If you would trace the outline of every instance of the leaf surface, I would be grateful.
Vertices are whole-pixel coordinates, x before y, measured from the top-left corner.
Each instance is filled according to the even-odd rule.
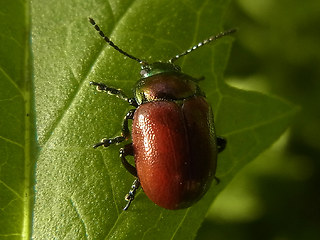
[[[33,168],[35,160],[32,154],[35,152],[33,135],[34,131],[33,122],[34,117],[32,109],[32,93],[30,69],[29,12],[29,8],[27,3],[21,2],[14,2],[0,1],[0,27],[1,31],[0,36],[0,84],[0,227],[0,239],[29,239],[31,230],[31,208],[33,197],[32,192],[34,173]]]

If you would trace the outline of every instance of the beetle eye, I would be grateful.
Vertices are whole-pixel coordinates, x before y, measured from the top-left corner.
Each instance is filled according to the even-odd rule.
[[[150,68],[146,67],[144,68],[140,71],[140,75],[143,77],[147,77],[150,71]]]

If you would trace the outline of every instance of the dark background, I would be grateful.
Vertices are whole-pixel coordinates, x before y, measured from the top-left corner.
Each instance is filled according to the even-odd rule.
[[[231,183],[222,193],[213,204],[211,209],[198,234],[197,239],[273,239],[277,240],[298,239],[320,239],[320,140],[320,16],[319,0],[300,1],[296,0],[284,0],[280,1],[272,0],[259,1],[251,0],[237,0],[232,2],[230,9],[226,17],[227,23],[225,28],[237,27],[239,31],[236,35],[226,74],[226,81],[230,84],[241,88],[259,91],[286,99],[300,107],[300,111],[289,129],[271,148],[242,170]]]

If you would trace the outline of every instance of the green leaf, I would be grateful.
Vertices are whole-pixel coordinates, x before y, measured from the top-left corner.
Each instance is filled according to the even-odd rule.
[[[290,104],[276,98],[232,88],[224,83],[222,77],[226,67],[232,38],[227,37],[214,44],[202,48],[177,62],[185,72],[195,77],[205,76],[206,80],[200,83],[215,111],[216,127],[218,134],[226,137],[228,141],[227,149],[220,155],[217,175],[221,180],[221,184],[213,186],[201,201],[189,209],[174,211],[165,210],[152,203],[140,189],[129,211],[121,211],[125,204],[124,198],[134,179],[122,166],[119,157],[119,146],[112,146],[107,149],[92,149],[92,144],[104,137],[112,137],[120,134],[122,118],[131,107],[117,98],[99,93],[89,86],[90,81],[102,82],[122,89],[129,95],[134,84],[139,78],[139,64],[123,56],[108,46],[99,36],[88,21],[88,17],[93,17],[107,35],[120,47],[131,54],[149,61],[166,60],[222,29],[222,22],[228,1],[181,1],[173,0],[157,1],[129,0],[119,2],[95,1],[44,1],[36,0],[31,3],[32,23],[32,41],[34,98],[36,117],[36,134],[33,130],[31,122],[26,114],[32,105],[29,82],[27,33],[29,8],[21,5],[21,14],[12,6],[11,20],[6,17],[5,23],[13,25],[20,19],[14,32],[2,24],[0,29],[6,29],[10,33],[1,35],[9,44],[1,50],[1,56],[10,56],[14,60],[1,58],[1,142],[2,159],[0,167],[1,226],[5,226],[0,234],[19,238],[28,237],[30,229],[30,216],[33,215],[33,239],[40,239],[126,239],[193,239],[212,201],[241,167],[253,159],[279,137],[288,124],[295,110]],[[35,203],[33,212],[30,211],[30,187],[33,182],[32,171],[36,167]],[[37,136],[39,154],[32,148],[31,135]],[[20,41],[21,49],[10,47]],[[19,40],[13,34],[22,35]],[[36,166],[32,161],[37,156]]]
[[[28,5],[22,2],[13,2],[1,1],[0,6],[0,27],[1,31],[0,38],[0,128],[0,224],[0,239],[29,239],[31,230],[31,212],[33,177],[34,158],[31,157],[32,145],[32,120],[34,117],[31,108],[32,89],[30,84],[31,80],[29,68],[29,24]]]

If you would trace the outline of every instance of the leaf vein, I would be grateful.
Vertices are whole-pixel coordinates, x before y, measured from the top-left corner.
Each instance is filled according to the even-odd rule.
[[[99,151],[100,153],[103,164],[107,172],[107,177],[108,175],[111,190],[113,201],[114,202],[117,213],[117,216],[119,216],[118,206],[116,201],[114,188],[112,184],[112,182],[110,178],[110,172],[105,161],[104,162],[103,157],[101,151]]]
[[[71,197],[70,200],[71,205],[75,211],[84,229],[85,233],[85,239],[89,239],[88,238],[87,228],[83,218],[82,217],[80,213],[77,208],[76,203]]]
[[[153,229],[156,229],[156,227],[158,224],[163,215],[164,209],[162,209],[160,214],[159,215],[159,216],[155,222],[153,226],[149,227],[144,233],[141,239],[143,239],[141,240],[145,239],[147,233]]]
[[[2,136],[0,136],[0,140],[1,139],[9,143],[16,145],[21,148],[24,149],[24,146],[19,143],[9,139]]]
[[[6,188],[20,199],[23,200],[23,198],[19,195],[17,191],[12,188],[4,182],[1,180],[0,179],[0,183]]]
[[[242,128],[238,130],[235,130],[224,134],[222,135],[226,136],[226,137],[234,134],[238,134],[243,132],[251,130],[255,130],[257,128],[261,127],[261,126],[270,124],[279,120],[286,117],[287,116],[294,114],[297,111],[294,109],[289,111],[288,111],[278,115],[276,117],[254,124],[247,127]]]
[[[185,213],[183,217],[180,221],[179,224],[178,224],[176,229],[171,238],[171,239],[175,239],[174,238],[178,231],[181,227],[183,222],[184,222],[185,219],[188,214],[188,213],[190,210],[190,208],[188,208]]]
[[[0,67],[0,71],[7,80],[9,80],[9,81],[18,91],[23,98],[24,98],[24,94],[23,93],[14,80],[8,75],[2,67]]]

